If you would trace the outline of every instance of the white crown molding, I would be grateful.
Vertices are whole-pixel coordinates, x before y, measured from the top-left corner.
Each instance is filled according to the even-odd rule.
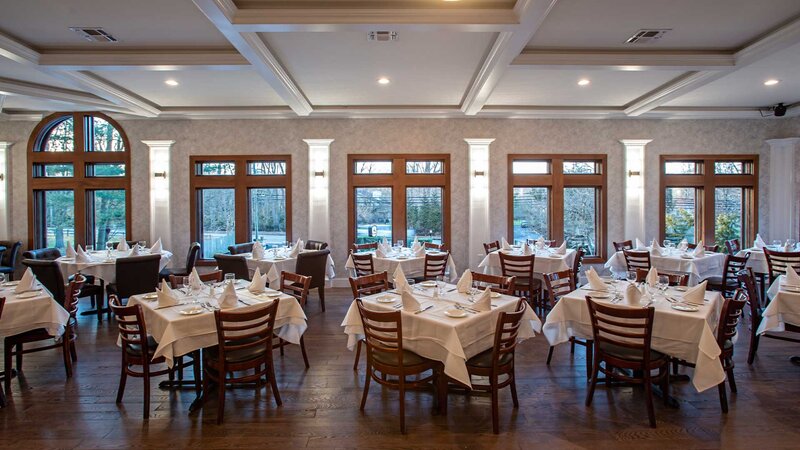
[[[130,113],[147,117],[156,117],[161,111],[157,106],[131,92],[128,91],[90,72],[84,71],[65,71],[60,73],[64,76],[74,80],[86,87],[89,91],[98,95],[123,108],[126,108]]]
[[[630,116],[638,116],[670,101],[684,94],[723,76],[719,72],[707,71],[692,71],[684,74],[674,79],[626,105],[624,112]]]
[[[652,139],[622,139],[618,141],[624,145],[625,147],[634,146],[642,147],[646,145],[651,142],[652,142]]]
[[[0,78],[0,93],[4,93],[67,103],[118,112],[126,112],[127,110],[94,95],[84,92],[65,89],[39,84],[4,78]]]
[[[39,60],[40,54],[31,48],[10,36],[2,33],[0,33],[0,56],[1,56],[24,65],[37,65]]]
[[[596,69],[630,71],[661,70],[681,70],[688,71],[729,69],[734,66],[735,61],[733,53],[717,52],[685,52],[633,51],[554,50],[544,50],[526,49],[512,61],[512,65],[519,66],[531,66],[536,69]]]
[[[150,50],[122,51],[44,51],[38,60],[41,66],[53,69],[74,71],[113,70],[148,70],[155,71],[178,70],[235,70],[251,68],[249,63],[237,50],[206,50],[184,49],[167,51],[155,49]]]
[[[789,47],[800,42],[800,17],[758,39],[735,53],[734,56],[736,63],[736,67],[742,67],[748,65]]]

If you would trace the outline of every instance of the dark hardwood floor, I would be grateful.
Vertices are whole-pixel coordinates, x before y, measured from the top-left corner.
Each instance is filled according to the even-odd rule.
[[[557,347],[551,367],[545,365],[548,345],[542,335],[522,343],[517,350],[517,369],[520,409],[512,410],[509,390],[501,392],[500,435],[492,435],[490,405],[487,396],[450,393],[448,416],[432,416],[432,394],[416,391],[407,395],[407,435],[399,434],[397,393],[373,384],[364,415],[358,409],[364,376],[363,361],[359,373],[352,372],[353,354],[346,349],[346,339],[340,324],[351,301],[349,289],[329,289],[327,312],[322,314],[315,294],[307,307],[310,326],[305,336],[311,367],[306,372],[298,346],[288,347],[283,359],[276,353],[278,382],[284,406],[276,407],[267,386],[257,392],[249,388],[228,390],[224,426],[216,425],[216,400],[209,400],[204,410],[188,414],[194,392],[152,389],[151,419],[142,421],[142,380],[129,379],[123,405],[114,404],[120,368],[120,349],[115,346],[114,324],[96,322],[94,317],[81,317],[74,378],[66,381],[60,352],[43,352],[25,356],[23,376],[13,380],[8,408],[0,409],[0,448],[8,448],[294,448],[533,448],[749,448],[797,448],[800,441],[800,368],[789,363],[789,357],[800,353],[800,347],[786,342],[763,339],[756,362],[749,368],[745,361],[748,338],[743,332],[736,346],[736,376],[739,392],[729,396],[730,413],[721,414],[716,388],[698,395],[689,382],[674,383],[671,391],[680,403],[680,409],[671,409],[656,401],[657,429],[649,429],[640,389],[598,387],[592,408],[583,406],[586,389],[583,348],[570,358],[568,345]]]

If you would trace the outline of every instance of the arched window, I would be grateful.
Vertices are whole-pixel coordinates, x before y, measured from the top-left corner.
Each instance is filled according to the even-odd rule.
[[[32,248],[53,247],[63,249],[70,244],[93,245],[101,249],[108,242],[117,242],[126,238],[130,232],[130,144],[122,128],[112,119],[100,112],[58,113],[48,116],[39,123],[31,135],[28,152],[29,168],[29,244]]]

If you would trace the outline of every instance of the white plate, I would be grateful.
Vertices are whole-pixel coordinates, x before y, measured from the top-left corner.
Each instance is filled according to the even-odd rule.
[[[462,318],[467,316],[467,314],[465,311],[458,309],[449,309],[444,311],[444,314],[449,317],[454,318]]]
[[[496,292],[492,292],[491,294],[491,298],[500,298],[501,296],[501,294]]]
[[[679,292],[684,292],[688,290],[688,287],[684,286],[676,286],[674,289]]]
[[[193,307],[185,308],[179,311],[179,313],[185,315],[195,315],[200,314],[206,311],[208,311],[204,308],[199,306],[191,306]]]
[[[687,312],[694,312],[699,311],[699,307],[690,305],[678,304],[672,304],[671,307],[676,310]]]
[[[10,281],[2,284],[2,286],[8,287],[10,286],[14,286],[18,285],[20,281]]]
[[[692,259],[696,258],[692,255],[684,254],[680,256],[682,257],[680,258],[687,259]]]
[[[396,300],[397,299],[391,296],[382,296],[377,298],[376,297],[376,301],[380,303],[394,303]]]
[[[36,297],[41,295],[41,289],[36,291],[25,292],[17,295],[16,296],[17,299],[26,299]]]
[[[591,293],[589,296],[592,298],[603,299],[607,299],[612,298],[612,294],[605,292],[594,292],[596,293]]]
[[[397,255],[396,259],[408,259],[408,256],[402,255],[398,256]]]
[[[270,298],[276,298],[281,296],[283,294],[276,292],[274,293],[266,293],[265,295]]]
[[[73,258],[63,257],[59,260],[65,262],[69,262],[74,261],[75,258]]]
[[[434,287],[436,286],[436,282],[434,281],[425,281],[419,284],[422,286],[427,287]]]
[[[158,294],[156,293],[149,293],[143,295],[143,299],[148,300],[154,300],[158,298]]]

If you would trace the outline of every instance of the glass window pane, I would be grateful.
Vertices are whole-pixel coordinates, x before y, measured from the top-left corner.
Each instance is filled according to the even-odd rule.
[[[598,189],[594,187],[569,187],[564,189],[564,235],[568,248],[576,249],[581,246],[588,255],[597,255],[597,237],[598,231],[597,216],[597,195]]]
[[[406,161],[406,174],[442,174],[444,167],[444,162],[442,161],[428,160],[430,161]]]
[[[356,161],[354,171],[355,169],[355,174],[392,174],[392,161],[378,161],[366,160],[364,161]]]
[[[228,251],[227,246],[235,244],[235,189],[201,189],[199,195],[200,200],[199,204],[200,208],[199,214],[201,219],[200,241],[204,259],[213,259],[213,255],[217,253],[224,253]]]
[[[33,167],[33,177],[38,178],[46,177],[47,178],[72,177],[74,176],[74,169],[73,164],[69,163],[63,164],[35,164]]]
[[[513,192],[513,229],[514,231],[513,240],[516,241],[528,239],[537,239],[540,237],[547,237],[549,233],[549,190],[545,187],[514,187]]]
[[[105,248],[106,242],[119,242],[126,239],[126,199],[124,190],[97,190],[93,191],[89,191],[88,198],[90,211],[93,211],[93,228],[94,245],[98,248]]]
[[[286,163],[283,161],[250,161],[247,168],[248,172],[248,175],[263,175],[267,176],[272,175],[286,175]]]
[[[695,243],[696,199],[696,188],[671,187],[666,189],[665,194],[665,238],[671,241],[677,243],[684,239],[691,243]]]
[[[699,165],[695,162],[669,161],[671,162],[665,162],[665,174],[697,174],[698,172]]]
[[[53,128],[45,138],[44,143],[44,151],[49,152],[70,152],[74,151],[74,122],[71,117],[63,121]]]
[[[286,230],[286,188],[254,188],[249,190],[250,200],[250,220],[251,240],[271,245],[283,244],[287,241]]]
[[[600,164],[595,161],[564,161],[563,166],[563,174],[595,174],[600,173]]]
[[[75,243],[74,228],[74,194],[72,190],[52,190],[42,192],[44,210],[44,217],[42,222],[37,222],[44,224],[44,230],[39,230],[39,232],[44,234],[44,241],[45,247],[50,247],[59,248],[63,253],[67,245],[71,245]]]
[[[714,162],[714,168],[715,174],[745,174],[745,164],[740,161],[725,161],[723,162]]]
[[[125,163],[88,163],[86,166],[86,177],[121,177],[125,175]]]
[[[430,242],[442,244],[443,234],[443,188],[437,187],[414,187],[406,189],[407,231],[407,244],[413,242],[415,235],[420,242]]]
[[[513,161],[512,166],[512,172],[515,174],[550,174],[550,165],[549,161]]]
[[[201,162],[196,164],[196,174],[203,176],[228,176],[235,175],[236,168],[235,167],[235,163],[231,161],[213,161],[211,162]]]
[[[743,188],[735,188],[715,188],[715,242],[723,251],[727,251],[725,241],[734,239],[738,239],[743,243],[742,229],[743,231]]]
[[[355,189],[356,227],[356,243],[362,243],[375,242],[383,239],[384,237],[391,242],[392,240],[392,188],[382,187],[364,187]]]
[[[92,147],[89,151],[104,152],[121,152],[126,150],[121,134],[112,124],[100,117],[91,117],[91,129],[93,133]]]

